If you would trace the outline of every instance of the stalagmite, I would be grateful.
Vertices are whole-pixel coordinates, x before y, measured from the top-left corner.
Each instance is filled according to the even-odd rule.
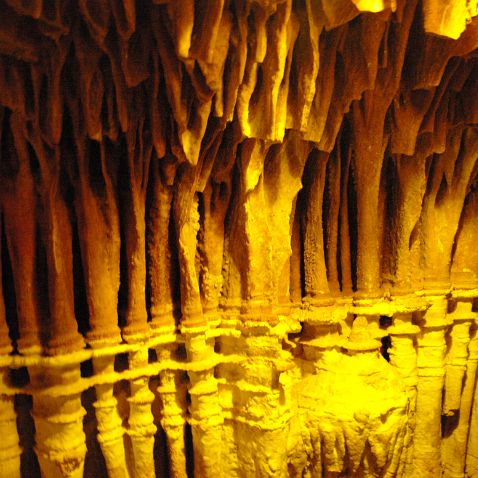
[[[454,313],[454,328],[458,323],[462,331],[461,337],[455,330],[455,338],[458,342],[455,346],[456,353],[453,353],[453,347],[447,352],[451,357],[447,358],[448,364],[446,372],[446,384],[444,404],[444,412],[450,414],[450,409],[454,409],[453,417],[459,422],[454,428],[445,429],[445,436],[442,443],[442,451],[444,474],[450,476],[461,474],[464,469],[471,408],[476,378],[477,350],[475,331],[470,329],[474,324],[476,314],[471,311],[471,301],[464,300],[461,307]]]
[[[143,476],[147,478],[154,476],[154,464],[153,457],[154,435],[156,431],[153,421],[153,417],[151,413],[151,407],[154,397],[148,386],[148,377],[140,377],[130,381],[129,413],[127,433],[131,441],[133,459],[134,463],[133,476]],[[130,368],[145,366],[148,358],[148,354],[147,349],[142,349],[138,351],[130,353],[129,358]]]
[[[465,478],[478,476],[478,95],[478,2],[470,0],[23,0],[0,0],[0,434],[0,477],[262,477]]]
[[[124,432],[121,419],[117,410],[118,403],[114,393],[113,386],[108,383],[96,385],[95,389],[96,395],[96,401],[94,405],[98,427],[98,439],[105,461],[107,470],[109,475],[121,478],[125,478],[129,476],[127,469],[125,452],[124,447]],[[111,374],[114,369],[114,364],[111,356],[99,357],[93,359],[93,365],[95,373],[104,374]]]
[[[80,373],[76,364],[53,366],[46,375],[38,366],[31,366],[31,377],[32,387],[48,387],[46,392],[35,397],[32,413],[35,423],[36,442],[35,449],[43,476],[47,478],[59,476],[75,478],[83,476],[83,472],[86,452],[85,436],[82,426],[82,420],[85,412],[81,404],[80,394],[75,391],[68,391],[69,387],[74,389],[78,382]],[[60,388],[59,393],[53,394],[49,389],[54,390],[56,386]]]
[[[419,323],[421,329],[417,341],[417,362],[418,374],[416,408],[416,420],[414,432],[414,442],[413,473],[420,476],[433,477],[440,473],[440,464],[441,460],[440,453],[441,432],[440,419],[441,415],[442,393],[444,382],[445,351],[446,347],[445,338],[446,328],[452,324],[447,318],[446,313],[447,302],[445,294],[427,297],[432,304]]]

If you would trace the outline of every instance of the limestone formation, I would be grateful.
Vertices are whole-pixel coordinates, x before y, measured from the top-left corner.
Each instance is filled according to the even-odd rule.
[[[0,0],[0,477],[46,478],[249,477],[478,478],[478,2],[467,0]]]

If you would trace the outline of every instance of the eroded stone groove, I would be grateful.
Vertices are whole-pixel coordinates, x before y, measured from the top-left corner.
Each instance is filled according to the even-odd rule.
[[[471,0],[170,0],[0,0],[0,369],[0,475],[8,477],[219,477],[478,477],[478,395],[475,391],[478,359],[478,4]]]

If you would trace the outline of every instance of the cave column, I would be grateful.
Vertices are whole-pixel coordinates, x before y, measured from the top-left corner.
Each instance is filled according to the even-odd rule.
[[[458,301],[456,304],[456,309],[453,313],[449,314],[452,318],[453,322],[449,332],[450,342],[446,359],[446,367],[444,399],[442,414],[446,416],[453,416],[460,408],[460,404],[462,392],[462,386],[467,364],[468,354],[468,345],[470,341],[469,331],[473,321],[473,317],[471,311],[471,301]]]
[[[448,352],[445,385],[445,396],[443,414],[454,417],[451,433],[445,429],[442,445],[443,476],[450,478],[464,478],[466,451],[470,418],[478,357],[478,341],[474,331],[470,332],[470,328],[473,324],[476,313],[472,312],[472,303],[471,298],[460,300],[456,295],[454,290],[454,296],[457,300],[456,309],[452,314],[453,320],[453,327],[450,334],[451,344]]]
[[[172,478],[186,478],[185,426],[186,422],[186,387],[185,372],[174,367],[179,361],[176,323],[175,314],[179,306],[175,296],[176,268],[174,246],[171,229],[174,175],[173,158],[166,156],[161,159],[153,155],[151,182],[151,198],[147,210],[146,236],[148,273],[150,293],[151,336],[150,343],[156,352],[157,360],[161,367],[159,374],[159,384],[155,391],[161,405],[159,420],[165,435],[168,454],[169,473]]]
[[[260,306],[255,309],[250,309],[247,318],[243,317],[240,327],[244,341],[240,340],[244,360],[235,365],[235,372],[244,378],[233,385],[234,407],[232,411],[237,441],[240,445],[237,452],[239,467],[239,472],[244,467],[253,477],[287,476],[286,447],[290,426],[290,412],[287,407],[281,406],[280,399],[284,392],[280,374],[284,369],[285,362],[281,346],[281,339],[285,324],[279,322],[278,317],[270,312],[267,314]],[[251,447],[250,436],[254,436],[258,447]]]
[[[32,385],[34,389],[32,414],[35,424],[35,449],[39,462],[43,478],[82,478],[86,453],[85,435],[83,429],[83,418],[85,411],[81,404],[81,394],[76,390],[80,384],[81,379],[79,366],[75,363],[71,365],[51,365],[45,371],[45,365],[39,366],[33,366],[29,368]]]
[[[125,454],[124,441],[124,435],[125,431],[122,425],[122,421],[117,409],[117,400],[114,394],[114,386],[110,383],[103,383],[95,386],[96,396],[96,401],[94,404],[98,426],[98,440],[105,460],[108,476],[113,478],[124,478],[128,477]],[[101,376],[107,376],[114,373],[114,362],[115,356],[112,354],[106,354],[93,358],[93,367],[96,375]]]
[[[426,297],[430,304],[430,308],[424,313],[419,322],[420,332],[417,337],[418,350],[417,355],[418,376],[416,410],[416,421],[414,437],[414,446],[413,469],[414,476],[419,476],[425,478],[435,478],[441,474],[441,459],[440,455],[441,437],[441,421],[442,393],[444,384],[445,368],[445,355],[446,349],[445,334],[450,324],[450,320],[447,316],[447,291],[440,291],[429,291]]]
[[[189,389],[191,400],[189,407],[190,415],[189,422],[191,426],[194,448],[194,461],[195,475],[198,476],[215,478],[221,476],[222,462],[222,426],[224,421],[219,400],[217,380],[214,376],[214,369],[217,364],[214,348],[214,339],[207,337],[208,326],[183,326],[183,332],[185,336],[188,359],[191,364],[188,372],[190,384]]]
[[[149,376],[143,375],[130,381],[130,387],[131,393],[128,401],[130,407],[127,432],[131,440],[134,460],[134,476],[137,478],[154,478],[155,474],[154,457],[153,452],[156,429],[151,408],[154,399],[154,395],[149,388]],[[141,343],[137,350],[129,353],[128,361],[130,370],[138,370],[148,366],[148,349],[145,343]]]
[[[340,372],[347,370],[346,376],[352,390],[357,390],[357,398],[353,397],[348,406],[355,412],[347,416],[348,426],[344,426],[345,448],[349,450],[349,459],[353,468],[358,471],[359,476],[372,476],[395,477],[399,466],[404,456],[404,442],[407,432],[407,417],[406,412],[409,406],[409,398],[406,392],[406,388],[399,375],[385,360],[380,353],[380,340],[386,333],[379,326],[378,307],[362,307],[353,309],[360,314],[354,318],[349,338],[342,345],[347,352],[343,361],[339,362]],[[394,385],[387,392],[394,395],[393,408],[381,400],[365,385],[375,373],[387,380],[392,376]],[[389,424],[385,430],[377,425],[377,418],[386,416]],[[359,406],[359,391],[364,385],[369,391],[363,395],[366,401]],[[333,440],[328,446],[330,456],[335,453]],[[380,384],[376,388],[377,395],[382,392]],[[381,380],[377,378],[377,384]]]
[[[67,477],[71,478],[82,477],[86,452],[85,437],[82,420],[85,413],[81,403],[81,377],[79,364],[81,360],[84,341],[78,330],[74,307],[72,232],[66,204],[60,196],[45,193],[43,205],[47,218],[43,227],[43,239],[46,250],[48,275],[49,318],[48,323],[48,337],[45,353],[52,356],[49,360],[28,368],[33,390],[33,407],[32,414],[35,423],[36,437],[36,450],[43,477]],[[62,395],[54,390],[57,386],[65,390]]]
[[[187,478],[186,465],[185,436],[184,434],[186,421],[186,386],[185,381],[181,379],[184,372],[167,368],[160,372],[159,376],[160,380],[160,384],[157,389],[162,406],[160,422],[166,436],[167,447],[169,454],[168,458],[169,464],[169,471],[172,478]],[[157,358],[160,364],[168,363],[175,359],[175,353],[178,345],[175,342],[170,344],[161,344],[156,347]]]
[[[332,305],[327,305],[323,300],[323,306],[319,308],[317,300],[312,302],[307,298],[305,303],[306,308],[303,312],[305,316],[303,327],[303,331],[300,338],[300,343],[306,363],[305,370],[306,374],[317,374],[323,366],[324,359],[326,360],[329,354],[333,356],[339,351],[343,341],[339,334],[338,319],[345,319],[347,313],[344,307],[339,308]],[[308,428],[314,431],[311,435],[311,454],[313,458],[311,461],[310,470],[313,476],[321,476],[323,467],[322,459],[320,426],[322,421],[320,416],[309,418],[308,424]]]
[[[212,314],[204,314],[195,260],[198,249],[198,241],[197,236],[200,229],[199,200],[197,193],[191,194],[190,174],[193,170],[189,170],[182,178],[185,182],[179,184],[178,189],[186,185],[191,203],[180,200],[178,194],[174,207],[176,226],[178,232],[177,239],[180,274],[181,321],[180,331],[183,335],[188,362],[188,372],[189,380],[188,391],[191,399],[188,422],[191,426],[194,450],[194,472],[197,476],[216,478],[222,469],[222,426],[223,422],[222,411],[219,401],[217,380],[214,376],[214,368],[217,364],[214,349],[214,339],[207,336],[217,324],[212,319]]]
[[[410,466],[412,455],[412,445],[415,422],[415,415],[417,388],[417,351],[415,345],[416,337],[420,330],[419,327],[412,323],[412,313],[399,311],[393,315],[393,325],[387,329],[391,339],[391,347],[389,350],[390,364],[396,368],[403,378],[406,388],[409,402],[408,409],[408,421],[406,433],[404,440],[404,459],[399,465],[398,476],[407,476],[407,472]]]

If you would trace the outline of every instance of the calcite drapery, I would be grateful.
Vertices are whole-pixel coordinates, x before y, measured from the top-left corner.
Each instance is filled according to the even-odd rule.
[[[261,476],[452,477],[478,476],[478,395],[475,391],[478,356],[478,94],[478,4],[471,0],[144,0],[0,0],[0,369],[0,433],[0,475],[37,477]]]

